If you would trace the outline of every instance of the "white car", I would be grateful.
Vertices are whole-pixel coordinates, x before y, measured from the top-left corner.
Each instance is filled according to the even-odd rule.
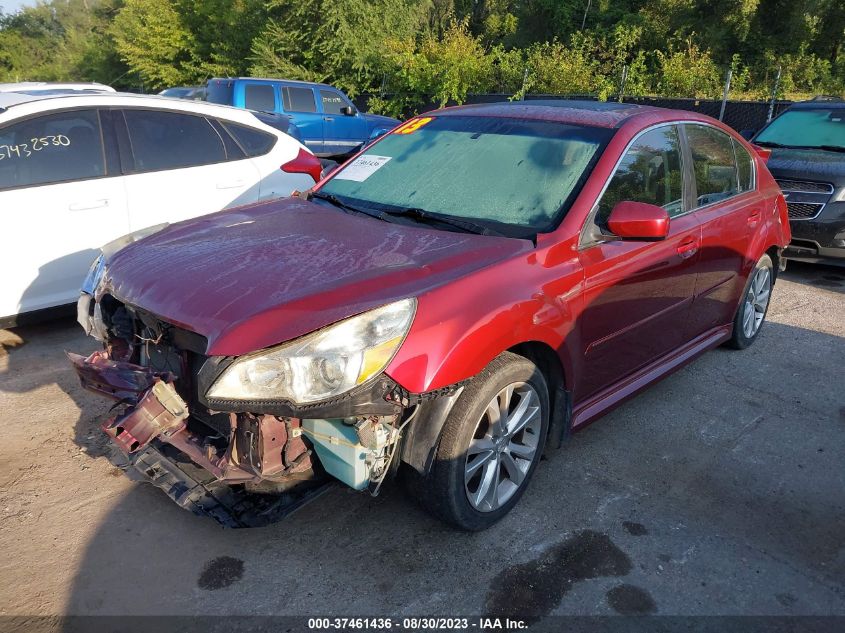
[[[0,248],[0,326],[37,320],[43,310],[75,302],[84,276],[103,245],[122,236],[162,223],[171,223],[231,207],[283,196],[311,187],[320,176],[321,162],[297,140],[263,123],[247,110],[198,102],[117,93],[31,94],[0,92],[0,230],[4,239]]]
[[[79,92],[93,92],[97,93],[106,92],[115,93],[115,89],[107,85],[93,82],[88,83],[78,82],[69,83],[67,82],[15,82],[13,83],[0,83],[0,92],[21,92],[25,93],[44,92],[66,93]]]

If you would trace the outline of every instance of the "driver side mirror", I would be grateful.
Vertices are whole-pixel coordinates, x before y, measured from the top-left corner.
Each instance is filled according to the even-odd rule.
[[[357,113],[356,112],[355,108],[349,105],[341,107],[340,111],[342,115],[349,116],[353,116]]]
[[[621,201],[614,206],[608,220],[608,228],[616,236],[624,240],[662,240],[668,236],[670,219],[667,211],[663,208],[652,204],[630,201]]]

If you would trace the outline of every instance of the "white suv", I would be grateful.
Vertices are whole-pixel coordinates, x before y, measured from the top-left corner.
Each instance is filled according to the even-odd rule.
[[[117,93],[44,95],[9,92],[0,94],[0,230],[4,239],[0,253],[0,326],[35,320],[42,310],[75,302],[83,277],[103,244],[135,231],[265,199],[290,195],[293,190],[310,188],[320,176],[321,164],[299,141],[263,123],[247,110],[197,102]]]

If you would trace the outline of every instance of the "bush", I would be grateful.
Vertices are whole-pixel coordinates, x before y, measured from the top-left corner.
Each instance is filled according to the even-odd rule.
[[[707,98],[717,98],[721,96],[722,78],[719,69],[711,57],[709,51],[701,49],[689,38],[684,49],[665,53],[661,51],[656,51],[657,64],[656,93],[661,96],[672,97]]]

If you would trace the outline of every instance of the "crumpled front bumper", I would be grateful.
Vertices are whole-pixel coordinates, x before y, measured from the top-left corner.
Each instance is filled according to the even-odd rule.
[[[236,431],[236,415],[232,414],[232,437],[241,441],[231,441],[225,451],[216,450],[202,435],[191,431],[187,424],[190,413],[187,405],[177,392],[171,375],[127,362],[111,360],[104,350],[86,357],[71,353],[66,353],[84,388],[117,401],[124,410],[105,421],[101,427],[126,457],[126,463],[121,465],[129,472],[133,470],[145,480],[164,490],[177,504],[197,514],[210,516],[227,527],[259,526],[279,520],[323,492],[329,484],[309,485],[274,496],[249,493],[239,484],[260,482],[302,472],[308,454],[303,445],[291,461],[263,459],[270,451],[269,443],[286,442],[291,434],[291,420],[283,422],[271,417],[249,419],[248,432]]]

